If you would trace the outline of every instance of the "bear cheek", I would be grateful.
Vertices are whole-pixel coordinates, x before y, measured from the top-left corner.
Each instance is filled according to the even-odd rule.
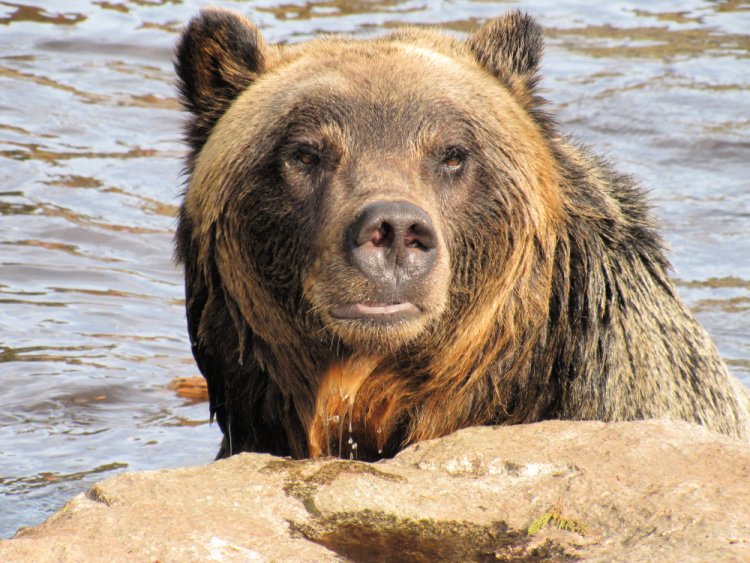
[[[305,301],[309,304],[308,311],[317,316],[326,317],[326,313],[339,299],[355,298],[354,296],[348,297],[352,292],[356,294],[360,293],[361,289],[357,287],[357,280],[349,265],[345,261],[341,248],[341,243],[335,235],[342,228],[337,225],[337,221],[323,212],[318,218],[312,228],[306,232],[310,246],[309,261],[302,274],[302,290]]]

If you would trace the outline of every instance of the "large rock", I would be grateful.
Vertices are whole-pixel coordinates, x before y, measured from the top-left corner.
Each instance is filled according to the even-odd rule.
[[[125,474],[101,482],[85,494],[78,495],[44,524],[20,531],[14,539],[0,542],[0,561],[254,561],[522,561],[527,560],[662,561],[750,561],[750,446],[685,423],[650,421],[636,423],[550,422],[523,426],[467,429],[442,439],[417,444],[390,460],[374,464],[340,460],[292,461],[261,454],[242,454],[204,467]]]

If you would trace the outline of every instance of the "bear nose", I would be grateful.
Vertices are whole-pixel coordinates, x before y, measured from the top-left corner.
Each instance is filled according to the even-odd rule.
[[[397,289],[421,281],[432,269],[435,262],[438,240],[429,215],[422,209],[406,201],[394,201],[390,202],[378,202],[367,205],[347,230],[347,251],[353,263],[369,278],[376,282],[380,289]]]

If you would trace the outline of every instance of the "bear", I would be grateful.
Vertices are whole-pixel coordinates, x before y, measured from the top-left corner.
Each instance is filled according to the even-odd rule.
[[[614,421],[662,417],[691,421],[744,441],[750,438],[748,391],[728,372],[713,343],[676,294],[658,227],[640,185],[561,132],[538,88],[543,29],[531,16],[516,10],[486,23],[464,40],[424,28],[405,28],[374,39],[328,36],[286,46],[268,44],[250,21],[235,12],[207,8],[189,22],[176,45],[175,62],[180,98],[186,112],[186,181],[175,238],[175,258],[184,267],[187,322],[193,355],[208,385],[211,417],[224,433],[217,459],[241,452],[262,452],[301,459],[328,456],[370,461],[390,457],[411,444],[475,425],[506,425],[555,419]]]

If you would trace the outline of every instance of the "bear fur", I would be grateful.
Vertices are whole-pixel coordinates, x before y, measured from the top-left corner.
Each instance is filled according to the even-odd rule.
[[[409,444],[474,425],[512,424],[554,419],[615,421],[663,417],[688,420],[745,440],[750,438],[747,391],[730,375],[710,339],[678,297],[668,275],[668,260],[641,187],[561,134],[536,90],[543,43],[541,27],[529,16],[516,11],[489,22],[463,41],[428,30],[408,28],[370,41],[330,36],[291,46],[268,45],[255,26],[239,14],[208,8],[189,23],[175,51],[181,101],[187,111],[188,179],[176,235],[176,255],[185,270],[187,322],[193,354],[208,384],[211,411],[224,435],[218,458],[249,450],[301,458],[328,455],[370,460],[391,456]]]

